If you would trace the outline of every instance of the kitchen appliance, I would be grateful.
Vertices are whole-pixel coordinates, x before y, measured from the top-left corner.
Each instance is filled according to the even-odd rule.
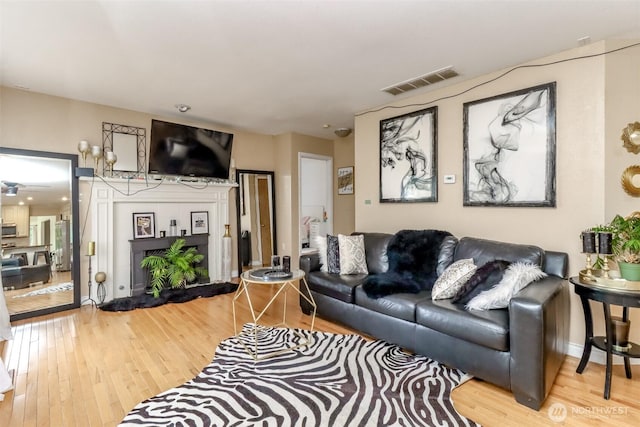
[[[2,224],[2,237],[5,238],[17,237],[17,225],[14,223],[8,223],[6,224]]]

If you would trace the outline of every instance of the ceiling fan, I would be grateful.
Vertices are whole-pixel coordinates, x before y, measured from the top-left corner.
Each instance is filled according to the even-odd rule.
[[[25,188],[40,187],[47,188],[51,186],[47,185],[29,184],[27,185],[15,182],[7,181],[1,181],[2,184],[1,189],[1,193],[7,196],[16,196],[19,188]]]

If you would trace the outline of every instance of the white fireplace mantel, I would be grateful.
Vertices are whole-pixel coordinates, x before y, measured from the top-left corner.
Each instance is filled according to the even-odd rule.
[[[89,204],[91,215],[91,235],[85,236],[84,241],[96,241],[96,256],[92,257],[92,273],[102,271],[106,273],[107,279],[105,283],[106,301],[116,298],[130,296],[130,242],[133,238],[133,213],[155,213],[156,238],[163,229],[169,236],[169,224],[171,219],[176,219],[178,232],[183,229],[191,235],[191,212],[207,210],[209,219],[209,277],[214,281],[222,281],[222,237],[224,233],[224,225],[228,224],[229,204],[229,190],[237,185],[229,183],[177,182],[138,179],[96,178],[82,179],[91,186],[91,198]],[[95,296],[95,288],[91,291]]]

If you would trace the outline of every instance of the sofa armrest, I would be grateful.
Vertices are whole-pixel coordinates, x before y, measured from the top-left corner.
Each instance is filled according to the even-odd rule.
[[[318,253],[311,253],[313,254],[302,255],[299,260],[300,269],[304,271],[307,283],[308,285],[310,281],[310,273],[316,271],[320,271],[320,259]],[[313,308],[309,303],[306,298],[300,295],[299,300],[301,309],[303,313],[308,315],[312,312]],[[300,286],[300,292],[304,294],[308,299],[309,296],[305,287]]]
[[[567,352],[569,335],[570,295],[567,281],[554,276],[550,276],[525,288],[511,299],[509,308],[510,328],[510,345],[511,355],[510,366],[511,390],[518,402],[536,410],[540,408],[548,394]]]
[[[307,276],[311,272],[315,271],[319,271],[321,266],[320,262],[320,258],[318,253],[310,253],[312,254],[302,255],[300,258],[299,263],[300,267],[305,273]]]

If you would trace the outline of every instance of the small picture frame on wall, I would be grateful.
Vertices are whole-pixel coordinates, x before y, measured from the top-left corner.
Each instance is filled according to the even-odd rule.
[[[337,176],[338,178],[338,195],[349,195],[354,194],[354,169],[353,165],[348,167],[344,167],[338,168]]]
[[[133,213],[133,231],[134,239],[155,238],[155,213]]]
[[[208,215],[208,211],[196,211],[191,213],[191,235],[204,234],[208,234],[209,232]]]

